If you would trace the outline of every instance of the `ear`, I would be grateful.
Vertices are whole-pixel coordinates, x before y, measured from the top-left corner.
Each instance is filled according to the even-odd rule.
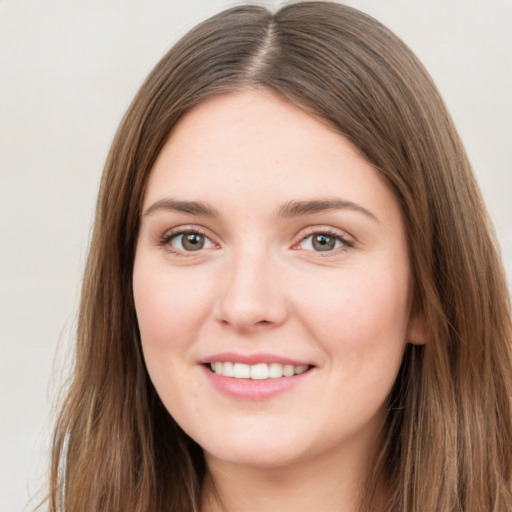
[[[427,343],[429,338],[429,328],[425,316],[423,312],[417,312],[411,311],[407,332],[407,341],[412,344],[417,345],[422,345]]]

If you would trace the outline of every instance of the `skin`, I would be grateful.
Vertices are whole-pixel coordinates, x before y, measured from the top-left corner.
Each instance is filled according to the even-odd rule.
[[[204,488],[204,510],[244,511],[271,510],[354,510],[386,417],[386,399],[398,372],[406,342],[423,343],[419,319],[410,318],[410,276],[405,232],[398,203],[379,175],[347,139],[284,100],[263,90],[249,90],[210,99],[186,115],[175,128],[152,169],[145,197],[133,277],[135,303],[147,369],[164,405],[184,430],[204,448],[208,470]],[[249,355],[264,353],[306,362],[312,368],[291,388],[263,399],[232,397],[213,387],[203,361],[221,352]],[[342,200],[335,207],[318,211],[282,211],[293,201],[323,201]],[[197,231],[204,248],[188,251],[179,233]],[[320,233],[333,237],[334,249],[319,251],[312,238]],[[176,211],[192,201],[206,204],[216,215],[186,206],[189,211]]]

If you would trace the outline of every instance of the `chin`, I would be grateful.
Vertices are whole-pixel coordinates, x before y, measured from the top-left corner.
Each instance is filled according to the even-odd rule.
[[[218,459],[224,462],[237,465],[265,469],[277,468],[288,466],[307,457],[303,450],[297,450],[302,445],[297,442],[291,443],[288,438],[285,443],[282,435],[280,439],[262,439],[255,436],[250,440],[244,439],[237,440],[232,438],[223,443],[216,443],[211,438],[204,448],[206,459]]]

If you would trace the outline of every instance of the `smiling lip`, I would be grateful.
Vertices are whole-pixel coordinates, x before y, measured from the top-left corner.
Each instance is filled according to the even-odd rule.
[[[283,365],[290,365],[297,366],[304,365],[313,366],[308,362],[279,356],[272,354],[263,353],[251,354],[239,354],[228,352],[208,356],[198,362],[201,364],[230,361],[234,363],[239,363],[253,365],[260,363],[279,363]]]
[[[295,387],[309,377],[314,366],[306,362],[269,354],[257,354],[245,355],[230,353],[221,353],[205,358],[200,361],[206,377],[215,389],[228,396],[248,400],[261,400],[270,398],[275,395]],[[276,362],[278,365],[299,368],[300,373],[291,375],[271,378],[260,377],[252,378],[236,378],[232,375],[228,376],[213,372],[216,363],[227,363],[251,366],[271,365]]]

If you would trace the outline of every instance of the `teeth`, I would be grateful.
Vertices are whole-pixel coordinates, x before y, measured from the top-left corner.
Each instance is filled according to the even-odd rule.
[[[278,363],[271,363],[269,366],[269,377],[272,378],[279,378],[283,376],[283,365]]]
[[[269,369],[267,364],[263,363],[258,363],[260,364],[252,365],[250,368],[250,375],[251,379],[261,380],[270,378],[269,377]]]
[[[233,377],[238,378],[250,378],[251,368],[249,365],[240,363],[235,363],[233,369]],[[217,365],[222,365],[222,375],[223,373],[223,363],[217,363]]]
[[[297,375],[306,372],[308,369],[308,365],[299,365],[301,366],[294,367],[294,373]]]
[[[230,362],[226,362],[224,363],[220,363],[221,367],[220,372],[221,370],[222,375],[228,377],[234,377],[234,364]]]
[[[283,368],[283,375],[286,377],[290,377],[294,375],[294,366],[292,365],[284,365]]]
[[[270,378],[272,379],[284,377],[290,377],[301,374],[308,370],[308,365],[283,365],[279,363],[259,363],[254,365],[250,365],[241,363],[233,363],[234,362],[215,362],[210,364],[210,367],[213,372],[219,375],[241,379],[265,380]]]

